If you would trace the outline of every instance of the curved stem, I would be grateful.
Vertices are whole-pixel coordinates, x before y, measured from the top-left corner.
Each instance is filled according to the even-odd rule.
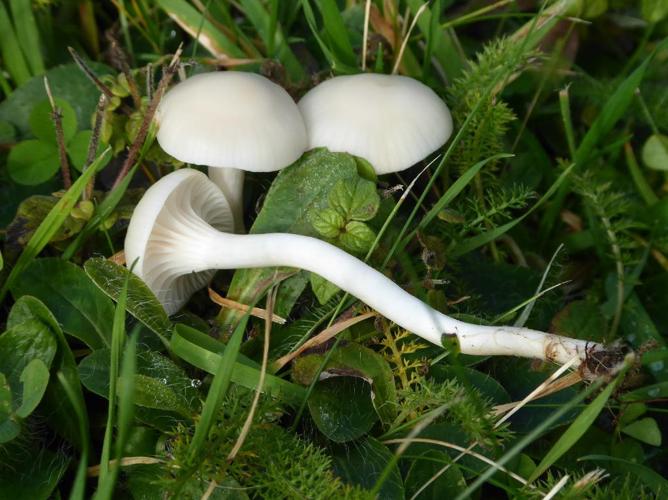
[[[245,172],[242,170],[234,168],[228,168],[208,167],[208,176],[218,187],[226,197],[232,210],[235,224],[235,232],[240,233],[245,233],[243,218],[243,188]]]
[[[200,240],[189,244],[187,259],[194,272],[209,269],[229,269],[283,266],[295,267],[316,273],[362,301],[396,324],[439,346],[443,346],[444,337],[456,337],[462,353],[476,355],[509,355],[549,360],[562,364],[577,356],[581,362],[587,355],[587,350],[593,348],[597,350],[602,347],[596,344],[524,328],[504,326],[487,326],[471,324],[457,320],[439,312],[407,292],[383,274],[351,255],[328,243],[314,238],[300,235],[278,233],[243,235],[221,233],[209,227]]]

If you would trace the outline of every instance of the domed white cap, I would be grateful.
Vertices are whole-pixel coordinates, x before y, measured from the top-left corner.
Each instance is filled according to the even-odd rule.
[[[383,174],[400,171],[410,167],[443,145],[452,134],[452,118],[449,110],[441,98],[431,89],[415,79],[397,75],[360,74],[349,76],[341,76],[325,81],[308,92],[298,103],[306,125],[310,148],[325,147],[334,152],[347,152],[366,159],[371,163],[378,174]]]
[[[274,171],[285,167],[297,160],[306,149],[307,141],[305,126],[297,105],[283,88],[258,74],[232,71],[198,74],[178,84],[163,97],[156,114],[159,128],[157,138],[160,145],[166,152],[181,161],[214,167],[230,167],[248,171],[263,172]]]
[[[200,236],[212,227],[220,231],[229,232],[233,230],[233,219],[228,201],[216,186],[201,172],[188,168],[178,170],[162,178],[148,189],[135,208],[126,234],[124,251],[128,268],[134,264],[133,272],[140,277],[153,292],[170,316],[183,306],[194,292],[206,285],[216,270],[196,271],[198,252],[202,250],[198,244]]]

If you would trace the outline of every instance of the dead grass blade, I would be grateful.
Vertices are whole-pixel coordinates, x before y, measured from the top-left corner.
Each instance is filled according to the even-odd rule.
[[[208,287],[209,298],[217,305],[238,311],[245,312],[248,310],[249,306],[233,300],[223,297],[212,289]],[[267,313],[265,309],[254,307],[251,310],[250,315],[259,318],[265,318]],[[272,313],[271,318],[272,322],[282,325],[286,323],[286,319]]]

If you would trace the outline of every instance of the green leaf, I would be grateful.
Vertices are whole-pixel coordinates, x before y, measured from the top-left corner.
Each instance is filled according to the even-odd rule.
[[[345,64],[351,66],[356,66],[357,62],[357,58],[354,52],[348,35],[348,31],[344,23],[339,6],[335,0],[321,0],[316,3],[321,13],[324,26],[324,36],[328,42],[328,45],[340,60]]]
[[[56,353],[56,342],[51,332],[45,324],[35,319],[30,319],[13,326],[0,336],[0,366],[6,377],[12,393],[15,397],[23,393],[22,375],[27,366],[36,359],[41,361],[46,367],[50,367]],[[20,407],[19,401],[15,399],[12,407],[16,409]]]
[[[0,145],[9,144],[14,143],[16,138],[14,128],[12,124],[4,120],[0,120]]]
[[[32,9],[32,2],[25,0],[10,0],[9,4],[16,29],[17,36],[26,59],[33,75],[38,75],[44,72],[44,63],[41,52],[39,32]]]
[[[56,319],[44,304],[35,297],[23,296],[17,300],[10,312],[8,320],[8,328],[32,320],[39,321],[49,329],[57,342],[57,352],[52,364],[67,380],[81,406],[84,407],[82,391],[73,354]],[[49,421],[50,426],[70,441],[79,446],[81,445],[78,422],[72,418],[72,410],[66,402],[67,398],[61,385],[53,383],[48,385],[42,405]]]
[[[384,423],[390,424],[396,415],[396,391],[392,371],[383,357],[374,351],[357,343],[350,343],[336,349],[331,355],[321,374],[321,378],[338,374],[360,377],[370,382],[373,393],[373,405]],[[292,377],[299,383],[307,386],[311,384],[316,373],[324,359],[325,354],[308,354],[297,358],[293,366]]]
[[[654,418],[647,417],[639,420],[637,420],[626,426],[620,431],[640,441],[653,446],[661,446],[662,440],[662,435],[657,423]]]
[[[367,438],[351,443],[331,447],[334,471],[340,477],[344,479],[346,483],[358,485],[367,490],[372,488],[393,456],[392,452],[383,444],[373,437]],[[379,498],[386,499],[404,499],[404,488],[401,474],[397,465],[395,465],[383,485],[379,493]]]
[[[23,391],[21,405],[15,413],[21,418],[25,418],[33,412],[42,399],[46,390],[49,380],[49,370],[46,364],[40,358],[35,358],[25,367],[21,375],[20,380],[23,385]]]
[[[69,103],[75,111],[78,123],[88,124],[95,111],[100,94],[98,89],[78,67],[75,63],[55,67],[47,71],[44,75],[31,78],[28,82],[17,89],[5,100],[0,103],[0,119],[12,123],[19,132],[20,137],[27,137],[30,132],[29,117],[34,106],[45,99],[44,76],[48,78],[53,95]],[[95,62],[87,62],[91,69],[99,76],[109,74],[111,70],[108,66]]]
[[[353,253],[362,254],[366,253],[372,246],[376,238],[376,233],[365,223],[357,221],[351,221],[346,226],[344,230],[340,235],[338,240],[343,248]]]
[[[550,331],[557,334],[574,338],[587,339],[593,341],[602,341],[606,340],[607,328],[606,321],[602,314],[599,306],[587,300],[579,300],[570,303],[553,318]]]
[[[326,208],[326,209],[319,211],[312,216],[312,223],[317,232],[324,237],[332,239],[337,238],[347,222],[339,212],[332,208]]]
[[[45,258],[34,261],[22,274],[22,279],[12,287],[12,294],[17,299],[25,294],[37,297],[50,309],[61,324],[65,332],[81,340],[94,349],[110,345],[111,327],[113,321],[114,309],[112,302],[92,283],[84,271],[80,267],[57,258]]]
[[[642,0],[641,5],[641,13],[643,18],[650,23],[658,23],[668,16],[668,0]]]
[[[374,182],[359,177],[351,179],[340,179],[329,196],[329,206],[334,209],[347,221],[353,220],[362,221],[367,221],[372,219],[376,215],[380,203],[380,199]]]
[[[10,153],[7,160],[7,169],[11,178],[18,184],[29,185],[36,185],[45,182],[55,175],[58,171],[60,166],[57,147],[53,144],[37,140],[28,140],[20,143],[11,149]]]
[[[45,218],[32,236],[0,290],[0,302],[4,297],[7,291],[12,287],[13,283],[23,272],[30,263],[49,242],[58,231],[71,212],[91,177],[95,174],[99,166],[110,152],[108,148],[101,156],[97,158],[86,172],[82,174],[72,186],[56,204]]]
[[[57,145],[56,131],[54,121],[52,117],[52,109],[49,100],[43,100],[35,106],[30,114],[29,121],[30,128],[34,136],[44,142]],[[77,131],[78,127],[76,113],[70,104],[66,101],[57,97],[54,99],[57,109],[61,112],[63,133],[65,144],[68,144]]]
[[[103,258],[91,258],[84,265],[85,272],[95,284],[108,296],[117,302],[124,283],[128,278],[128,287],[126,307],[127,311],[156,334],[167,347],[172,325],[164,309],[155,296],[142,280],[125,267]]]
[[[649,137],[643,146],[642,151],[642,159],[646,166],[652,169],[662,171],[668,171],[668,136],[658,134],[654,134]]]
[[[326,303],[341,290],[338,287],[315,273],[310,273],[310,282],[312,291],[322,306]]]
[[[332,376],[319,381],[315,386],[308,401],[308,405],[311,416],[319,430],[329,439],[335,442],[344,442],[356,439],[367,433],[371,429],[378,418],[372,402],[371,384],[363,378],[355,376]]]
[[[4,374],[0,372],[0,444],[6,443],[14,439],[20,434],[21,428],[13,415],[12,392]]]
[[[168,358],[152,350],[141,349],[137,352],[136,361],[136,374],[134,380],[135,404],[147,408],[172,411],[190,419],[200,397],[197,388],[199,381],[195,382],[184,371]],[[110,349],[98,349],[86,357],[79,363],[79,373],[83,384],[88,390],[105,398],[109,397],[110,365]]]
[[[466,482],[460,467],[449,458],[445,453],[435,450],[427,450],[410,460],[405,460],[407,469],[405,480],[406,493],[408,498],[422,490],[418,498],[429,499],[454,498],[466,488]],[[448,469],[422,491],[423,486],[436,474],[447,465],[449,465]]]
[[[67,152],[71,161],[71,165],[79,172],[82,172],[87,160],[89,144],[90,144],[93,134],[91,130],[85,130],[77,133],[69,142],[67,146]],[[99,140],[96,155],[97,157],[102,153],[106,146]],[[108,162],[109,158],[101,167],[105,167]]]
[[[530,483],[539,477],[576,443],[585,433],[594,422],[604,407],[618,383],[614,382],[607,385],[603,391],[586,407],[569,427],[566,431],[562,433],[557,441],[549,451],[544,456],[528,480]]]

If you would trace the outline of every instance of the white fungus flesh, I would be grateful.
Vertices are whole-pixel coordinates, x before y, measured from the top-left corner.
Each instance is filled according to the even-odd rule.
[[[154,292],[169,314],[176,312],[197,288],[204,287],[213,270],[286,266],[300,268],[317,274],[359,299],[398,325],[437,345],[442,345],[445,337],[457,340],[462,353],[480,355],[511,355],[544,359],[563,364],[573,360],[578,365],[592,352],[604,348],[598,344],[518,327],[476,325],[457,320],[438,311],[408,293],[382,273],[342,250],[322,240],[297,234],[275,233],[242,235],[229,233],[232,227],[228,203],[224,196],[203,173],[191,169],[182,169],[164,177],[150,188],[135,209],[126,238],[125,249],[128,266],[137,260],[133,269]]]
[[[156,113],[157,122],[159,127],[157,137],[160,146],[168,153],[180,161],[212,167],[226,167],[256,172],[267,172],[279,170],[296,161],[307,148],[307,139],[305,127],[297,105],[286,91],[266,78],[253,73],[228,71],[199,74],[188,78],[171,89],[163,98]]]
[[[334,152],[346,152],[364,158],[372,164],[378,174],[397,172],[408,168],[440,148],[452,134],[452,120],[450,112],[443,100],[429,87],[414,79],[400,75],[360,74],[335,77],[320,84],[304,95],[299,104],[307,129],[310,148],[325,147]]]

